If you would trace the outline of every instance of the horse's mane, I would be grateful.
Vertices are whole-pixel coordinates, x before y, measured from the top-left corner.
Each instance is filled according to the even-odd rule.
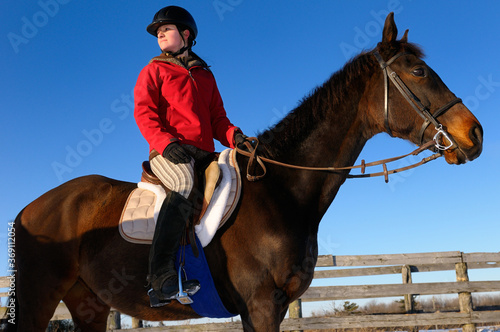
[[[328,118],[343,110],[349,111],[354,109],[355,105],[360,99],[355,97],[360,94],[374,69],[380,67],[372,55],[373,51],[367,51],[361,53],[350,60],[339,70],[331,75],[323,84],[317,87],[300,101],[298,106],[276,124],[258,135],[259,141],[271,144],[266,144],[262,152],[270,157],[277,158],[281,155],[292,151],[302,143],[305,139],[317,126]],[[378,48],[383,57],[387,59],[400,51],[411,53],[421,58],[423,53],[419,46],[405,42],[396,42],[389,48],[382,48],[379,43]]]

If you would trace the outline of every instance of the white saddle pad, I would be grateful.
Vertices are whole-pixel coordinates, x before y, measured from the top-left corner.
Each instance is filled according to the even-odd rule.
[[[195,226],[195,231],[203,247],[208,245],[217,231],[227,220],[234,210],[239,199],[241,187],[239,170],[236,160],[236,154],[234,150],[226,149],[220,153],[218,162],[222,175],[222,179],[219,185],[215,190],[212,198],[206,211],[199,224]],[[138,187],[131,192],[122,213],[119,225],[119,231],[123,238],[130,242],[138,244],[151,244],[158,215],[161,207],[166,195],[164,190],[161,186],[139,181]]]

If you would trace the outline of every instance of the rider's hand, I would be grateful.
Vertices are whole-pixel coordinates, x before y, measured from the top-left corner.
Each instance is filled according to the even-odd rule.
[[[239,147],[240,148],[244,148],[244,146],[242,144],[246,141],[248,137],[242,133],[241,132],[237,132],[234,136],[235,146]],[[240,146],[241,145],[243,146]]]
[[[162,154],[165,158],[175,164],[183,163],[187,163],[190,162],[191,158],[190,156],[182,146],[177,142],[173,142],[168,145],[165,149]]]

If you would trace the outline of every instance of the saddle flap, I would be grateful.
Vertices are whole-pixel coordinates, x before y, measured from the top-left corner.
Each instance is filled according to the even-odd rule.
[[[199,217],[195,224],[198,224],[205,213],[212,198],[216,187],[220,184],[222,174],[218,162],[214,159],[205,170],[205,184],[203,201]]]

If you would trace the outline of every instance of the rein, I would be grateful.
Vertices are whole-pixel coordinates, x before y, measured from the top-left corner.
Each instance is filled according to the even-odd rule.
[[[394,174],[414,168],[441,157],[442,153],[436,153],[428,157],[424,158],[420,161],[411,165],[395,169],[389,170],[386,164],[392,162],[405,158],[411,155],[415,156],[435,145],[435,141],[430,141],[419,147],[410,153],[396,157],[389,158],[367,163],[363,159],[360,165],[341,167],[311,167],[289,164],[281,162],[264,157],[256,155],[259,142],[257,138],[250,136],[244,144],[247,150],[237,147],[234,149],[240,154],[250,158],[247,167],[247,174],[246,176],[249,181],[257,181],[261,179],[265,176],[267,171],[264,162],[292,169],[312,171],[339,172],[347,170],[357,169],[361,169],[361,174],[348,174],[346,178],[364,178],[369,177],[384,176],[386,184],[388,183],[390,174]],[[372,167],[379,165],[383,165],[383,172],[365,173],[366,167]],[[255,167],[256,162],[262,170],[262,173],[257,175],[251,174],[251,170]]]
[[[454,99],[441,107],[432,114],[430,112],[428,108],[424,106],[411,90],[407,87],[395,71],[389,67],[398,57],[409,53],[398,53],[386,62],[382,58],[378,51],[374,51],[374,55],[384,73],[384,88],[385,92],[384,103],[384,124],[387,133],[392,137],[392,133],[389,122],[389,87],[388,80],[390,79],[401,94],[413,108],[424,120],[424,122],[419,132],[420,142],[419,147],[410,153],[396,157],[384,159],[368,163],[362,160],[360,165],[341,167],[310,167],[294,165],[285,163],[259,156],[256,154],[259,143],[258,139],[254,137],[249,138],[243,143],[246,149],[241,148],[237,146],[235,150],[239,153],[249,158],[247,169],[247,179],[250,181],[257,181],[261,179],[265,176],[267,171],[264,162],[284,167],[301,170],[314,171],[337,172],[355,169],[360,169],[362,174],[348,174],[346,178],[364,178],[369,177],[384,176],[386,184],[389,180],[389,175],[415,168],[442,156],[442,152],[456,145],[450,136],[436,118],[444,113],[456,104],[463,101],[459,98]],[[427,157],[416,163],[400,168],[389,170],[386,164],[392,162],[402,159],[411,155],[415,156],[432,147],[433,145],[439,152]],[[432,122],[437,132],[434,136],[432,140],[422,144],[425,131]],[[377,166],[378,164],[383,166],[383,172],[368,173],[364,174],[367,167]],[[261,167],[262,173],[257,175],[251,174],[251,170],[256,167],[256,163]],[[446,139],[448,143],[441,144],[439,139]]]

